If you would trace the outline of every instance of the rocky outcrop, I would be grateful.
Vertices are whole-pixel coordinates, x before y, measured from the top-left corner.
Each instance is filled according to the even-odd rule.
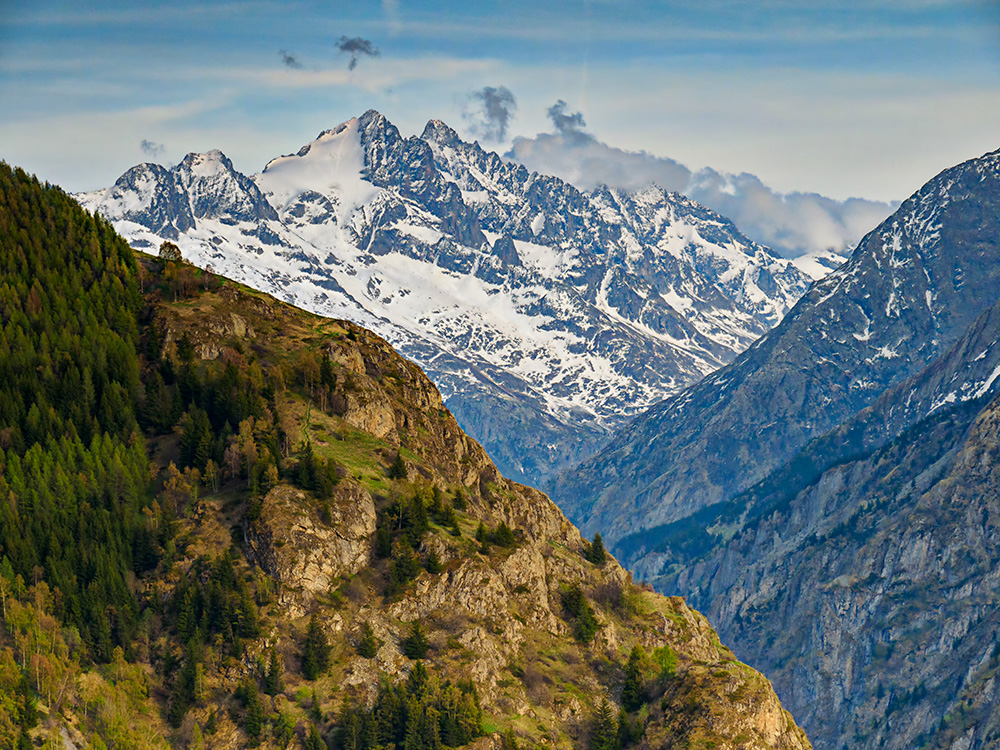
[[[278,585],[279,602],[294,616],[300,616],[318,595],[327,593],[340,583],[341,578],[353,575],[366,568],[371,562],[371,538],[375,531],[376,517],[374,502],[369,492],[349,481],[338,483],[331,499],[321,507],[310,501],[302,491],[286,485],[278,485],[263,497],[258,519],[247,524],[245,535],[249,557],[274,578]]]

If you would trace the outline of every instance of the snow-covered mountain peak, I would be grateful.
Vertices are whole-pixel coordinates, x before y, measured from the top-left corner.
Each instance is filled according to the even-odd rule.
[[[203,178],[215,177],[222,173],[234,171],[232,163],[221,150],[214,149],[204,153],[188,153],[180,163],[177,168],[179,172],[188,172],[192,177]]]
[[[604,189],[588,194],[557,178],[537,174],[461,138],[445,123],[431,119],[421,136],[404,137],[382,114],[372,110],[325,131],[294,154],[274,158],[252,179],[238,173],[222,153],[190,154],[174,171],[147,164],[132,169],[110,190],[79,197],[87,206],[105,213],[135,246],[151,250],[165,237],[175,239],[187,258],[318,313],[355,320],[378,331],[427,370],[464,426],[485,444],[508,475],[537,482],[558,466],[589,452],[612,429],[642,409],[727,362],[775,323],[811,280],[742,235],[728,220],[689,200],[655,187],[633,194]]]
[[[442,146],[454,147],[460,145],[464,145],[457,132],[441,120],[435,119],[431,119],[426,124],[424,129],[421,134],[420,138],[430,144],[433,148],[435,144]]]
[[[361,142],[362,118],[353,118],[333,129],[322,131],[315,140],[301,148],[296,154],[279,157],[270,161],[254,180],[282,216],[296,207],[297,199],[306,194],[314,198],[321,197],[325,203],[354,208],[367,202],[377,194],[379,190],[363,179],[365,155]]]

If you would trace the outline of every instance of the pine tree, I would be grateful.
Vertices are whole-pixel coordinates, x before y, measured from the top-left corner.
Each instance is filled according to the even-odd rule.
[[[595,713],[592,724],[590,741],[588,746],[589,750],[621,750],[618,738],[618,727],[612,709],[606,700],[602,700]]]
[[[265,714],[255,682],[250,681],[245,684],[243,691],[246,710],[244,729],[254,745],[258,741],[264,726]]]
[[[302,668],[303,676],[308,680],[313,681],[328,668],[330,657],[330,648],[326,637],[315,614],[313,614],[310,619],[303,646],[302,659]]]
[[[442,568],[441,562],[436,550],[432,547],[428,552],[425,567],[428,573],[435,575],[441,572]]]
[[[358,647],[358,654],[364,658],[370,659],[376,656],[380,645],[370,624],[366,621],[361,628],[361,635]]]
[[[406,465],[401,453],[402,452],[397,452],[395,460],[388,470],[388,475],[390,479],[406,479],[408,474]]]
[[[403,653],[411,659],[418,660],[424,659],[429,649],[429,641],[419,621],[414,621],[409,635],[401,644]]]
[[[485,555],[489,554],[489,543],[487,530],[483,522],[480,522],[476,531],[476,539],[480,544],[479,552]]]
[[[406,685],[407,691],[410,695],[419,700],[423,698],[427,689],[429,680],[429,674],[422,660],[417,660],[409,674]]]
[[[310,707],[307,714],[314,723],[322,723],[323,719],[322,708],[314,687],[311,692],[311,700]]]
[[[593,541],[587,550],[586,559],[595,565],[599,566],[603,566],[606,560],[606,553],[600,533],[596,531]]]
[[[280,662],[276,650],[271,648],[268,667],[265,678],[265,693],[272,696],[276,695],[282,691],[283,687],[281,677],[282,671]]]
[[[632,648],[627,664],[624,669],[624,679],[621,698],[623,708],[628,712],[637,711],[643,704],[643,685],[641,663],[643,654],[641,646],[637,645]]]
[[[617,741],[618,748],[625,748],[632,744],[634,740],[638,738],[637,733],[637,727],[632,724],[629,719],[625,709],[621,708],[619,711],[617,723],[618,724]]]
[[[306,750],[326,750],[326,745],[320,735],[315,723],[311,723],[309,733],[305,743]]]

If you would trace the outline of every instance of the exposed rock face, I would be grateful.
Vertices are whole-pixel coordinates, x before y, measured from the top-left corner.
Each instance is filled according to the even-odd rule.
[[[428,669],[452,681],[472,678],[489,717],[515,728],[525,742],[567,748],[586,743],[595,704],[621,699],[621,665],[634,644],[646,650],[644,688],[648,707],[639,748],[773,748],[805,750],[810,743],[777,699],[767,680],[733,658],[704,618],[678,598],[668,599],[638,588],[612,558],[600,568],[585,560],[580,533],[544,494],[503,478],[478,444],[463,433],[431,383],[416,366],[398,356],[384,340],[348,322],[322,320],[228,286],[220,292],[201,296],[199,304],[168,306],[160,312],[162,326],[176,338],[183,331],[197,350],[211,338],[225,357],[250,342],[239,335],[254,330],[253,346],[266,365],[299,348],[329,353],[336,385],[329,400],[341,397],[348,405],[343,414],[287,393],[275,395],[275,412],[291,434],[309,436],[316,456],[338,462],[343,475],[327,502],[282,482],[265,495],[254,519],[244,523],[247,555],[278,582],[280,620],[277,640],[305,627],[300,616],[316,612],[337,657],[329,675],[316,683],[320,691],[335,688],[372,699],[381,676],[404,680],[415,662],[404,655],[402,644],[418,621],[429,637]],[[440,570],[422,570],[395,593],[385,591],[395,560],[379,560],[373,542],[379,518],[395,498],[434,497],[455,507],[455,529],[431,524],[416,550],[422,561],[434,550]],[[579,642],[562,599],[571,585],[579,585],[599,624],[591,641]],[[355,394],[388,407],[392,420],[371,423],[379,432],[362,430],[351,416],[350,397]],[[514,532],[514,542],[484,546],[475,539],[479,525],[492,530],[505,524]],[[369,623],[379,643],[375,658],[362,658],[355,649],[362,623]],[[662,678],[650,660],[659,648],[674,661]],[[396,455],[405,456],[405,478],[389,479],[387,469]],[[228,332],[220,338],[216,332],[224,324]],[[232,325],[234,312],[244,325]]]
[[[972,404],[945,410],[868,457],[831,468],[814,482],[793,488],[794,499],[759,520],[722,549],[661,583],[664,589],[690,591],[693,605],[705,608],[725,639],[736,644],[741,657],[769,672],[785,702],[796,707],[818,747],[837,749],[850,737],[852,747],[871,748],[951,747],[986,748],[995,746],[1000,734],[995,678],[999,663],[996,646],[1000,623],[996,606],[1000,590],[1000,448],[1000,404],[993,400],[979,414]]]
[[[405,137],[379,113],[370,111],[320,135],[295,154],[278,157],[252,178],[237,173],[222,153],[190,154],[170,172],[151,164],[134,167],[110,189],[79,196],[84,205],[109,217],[135,247],[155,250],[164,236],[176,241],[187,259],[323,315],[347,318],[377,331],[427,370],[461,424],[482,443],[507,476],[543,486],[557,468],[590,454],[630,417],[727,362],[778,321],[812,282],[797,267],[744,237],[727,219],[680,195],[653,188],[634,193],[603,189],[585,193],[558,179],[536,174],[465,141],[440,121],[430,121],[420,137]]]
[[[353,575],[369,566],[371,559],[371,537],[375,530],[376,514],[373,499],[367,491],[350,482],[342,482],[335,489],[335,494],[326,507],[328,518],[323,520],[321,510],[310,503],[303,492],[286,485],[275,487],[264,497],[258,521],[249,524],[246,534],[250,557],[279,583],[280,602],[294,616],[300,616],[317,595],[328,592],[340,582],[341,577]]]

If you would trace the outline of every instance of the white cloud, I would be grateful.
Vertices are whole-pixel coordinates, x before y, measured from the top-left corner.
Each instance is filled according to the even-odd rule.
[[[516,138],[508,156],[537,172],[556,175],[586,191],[602,185],[634,191],[651,183],[683,193],[731,219],[746,235],[788,257],[827,250],[842,251],[853,248],[863,235],[891,213],[894,205],[860,199],[840,201],[815,194],[803,193],[779,194],[752,174],[726,175],[707,168],[695,173],[676,161],[644,152],[631,152],[613,147],[577,130],[575,135],[544,133],[530,139]]]
[[[589,190],[599,185],[606,185],[629,190],[637,189],[653,183],[669,190],[681,191],[690,183],[691,171],[672,159],[658,157],[645,152],[629,152],[608,145],[591,137],[582,140],[577,137],[543,132],[534,138],[515,138],[508,156],[540,173],[556,175],[583,190]]]
[[[852,250],[859,240],[892,212],[896,205],[855,198],[839,201],[813,193],[777,193],[752,174],[722,175],[708,168],[698,172],[683,192],[731,219],[746,235],[789,257],[830,249],[836,251]]]

